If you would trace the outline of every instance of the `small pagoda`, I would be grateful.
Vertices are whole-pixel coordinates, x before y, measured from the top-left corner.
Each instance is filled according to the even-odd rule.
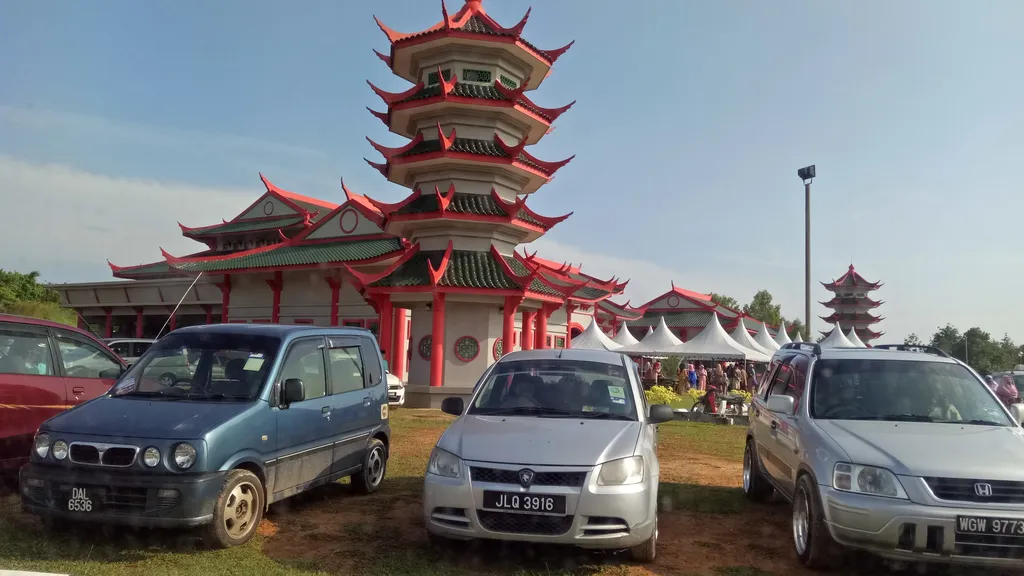
[[[869,282],[856,272],[854,265],[850,264],[848,270],[843,276],[828,283],[821,284],[834,295],[829,301],[820,303],[833,311],[830,315],[819,317],[833,327],[836,323],[844,330],[854,329],[858,337],[866,344],[881,337],[884,333],[873,330],[872,326],[885,319],[873,313],[883,302],[871,298],[869,294],[883,286],[881,282]],[[827,336],[832,330],[820,332]]]

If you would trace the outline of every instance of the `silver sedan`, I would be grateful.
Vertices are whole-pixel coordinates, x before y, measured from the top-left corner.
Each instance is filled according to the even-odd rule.
[[[424,489],[424,518],[428,531],[435,536],[466,540],[475,538],[572,545],[594,549],[629,549],[635,560],[652,561],[656,553],[659,464],[656,452],[658,423],[674,418],[668,405],[648,406],[635,365],[626,356],[606,351],[550,349],[509,353],[485,372],[467,404],[461,396],[444,399],[443,410],[458,417],[441,436],[429,460]]]

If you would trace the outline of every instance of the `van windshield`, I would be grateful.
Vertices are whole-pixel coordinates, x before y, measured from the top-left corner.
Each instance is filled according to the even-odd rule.
[[[468,413],[482,415],[512,415],[550,417],[637,420],[637,413],[631,384],[624,366],[606,363],[554,359],[550,360],[524,360],[499,363],[478,387],[479,391]]]
[[[265,336],[202,332],[195,333],[171,334],[155,343],[114,385],[111,394],[120,397],[131,396],[185,401],[204,400],[227,401],[251,401],[256,399],[262,391],[281,341],[277,338]]]

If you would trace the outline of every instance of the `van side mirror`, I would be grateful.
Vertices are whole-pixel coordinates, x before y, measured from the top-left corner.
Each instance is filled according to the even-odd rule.
[[[668,404],[654,404],[649,407],[648,423],[655,424],[666,422],[674,420],[675,416],[673,409]]]
[[[463,398],[459,397],[447,397],[442,400],[441,408],[442,412],[455,416],[461,416],[464,411],[465,405]]]
[[[793,415],[795,412],[795,400],[791,396],[778,394],[768,396],[766,404],[767,410],[773,413],[789,416]]]
[[[303,401],[305,397],[304,384],[300,379],[291,378],[284,381],[281,393],[281,404],[285,405],[289,405],[293,403]]]
[[[1015,421],[1019,425],[1024,424],[1024,404],[1018,404],[1012,404],[1010,407],[1010,412]]]

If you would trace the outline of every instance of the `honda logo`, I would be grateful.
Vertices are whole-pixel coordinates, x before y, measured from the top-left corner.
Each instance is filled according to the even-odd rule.
[[[981,497],[991,497],[993,492],[991,484],[985,483],[976,483],[974,486],[975,493]]]
[[[535,473],[531,470],[527,469],[523,469],[518,472],[518,477],[520,485],[524,488],[528,488],[532,483],[534,479]]]

